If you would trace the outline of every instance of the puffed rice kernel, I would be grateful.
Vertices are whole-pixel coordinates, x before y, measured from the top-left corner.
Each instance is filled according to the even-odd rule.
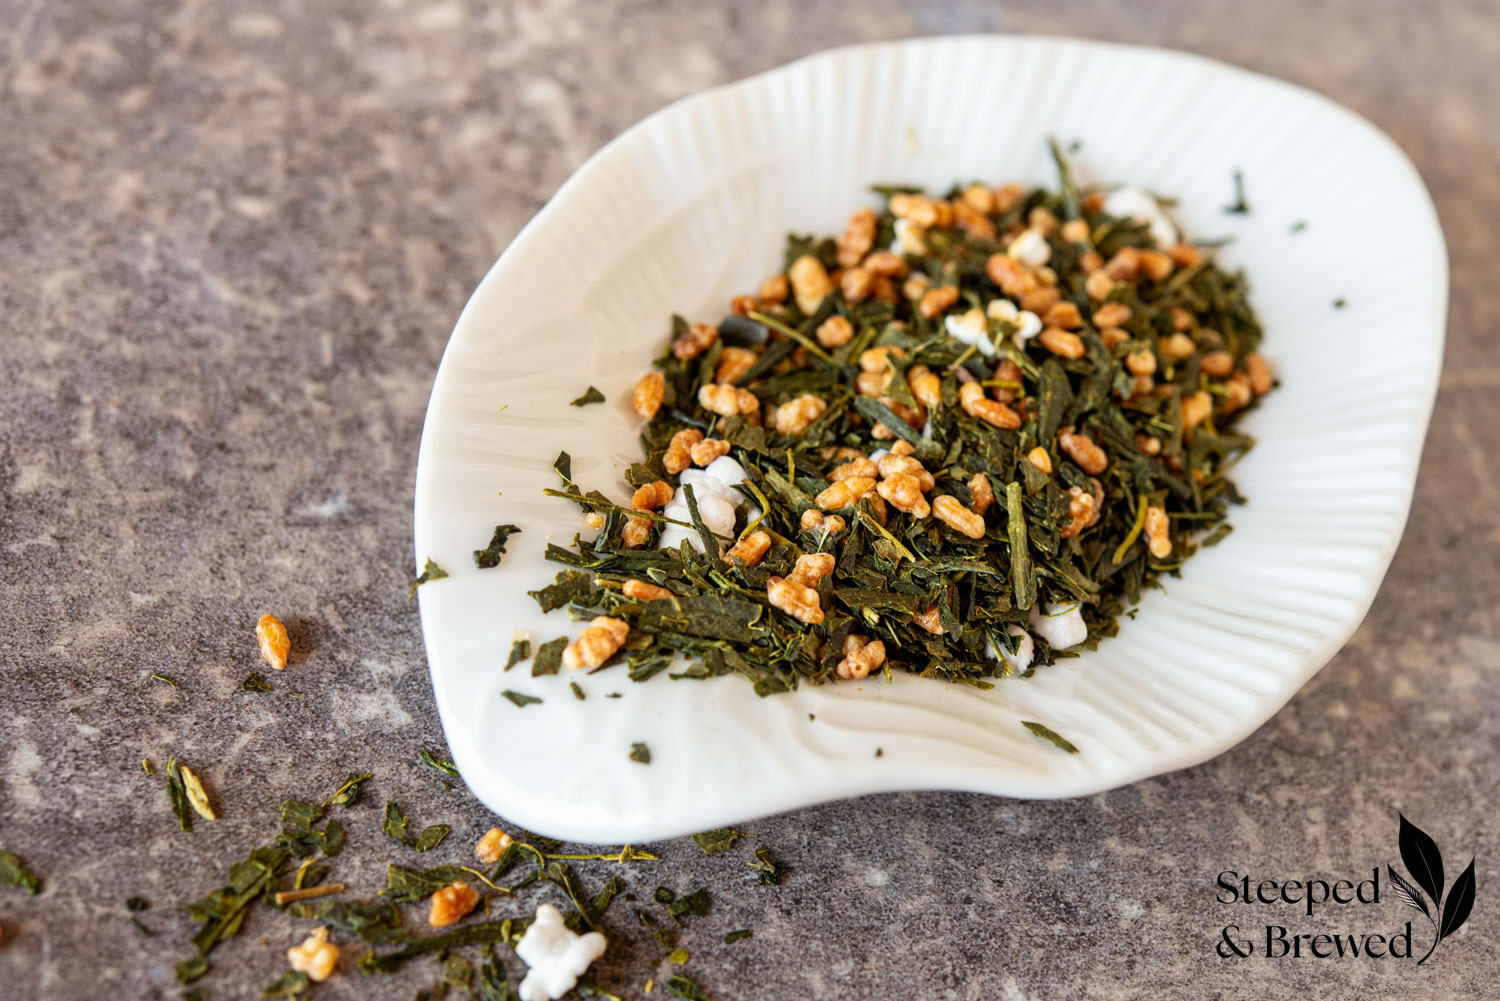
[[[323,982],[333,973],[336,967],[339,955],[338,947],[327,941],[328,932],[326,927],[319,927],[300,944],[287,950],[288,964],[294,971],[305,974],[310,981]]]
[[[511,836],[497,827],[492,827],[476,844],[474,849],[476,857],[485,865],[493,865],[512,844]]]
[[[663,373],[656,371],[651,371],[642,376],[633,389],[632,403],[635,411],[642,419],[648,420],[654,417],[663,402],[665,393],[665,381]]]
[[[848,318],[840,314],[835,314],[819,325],[815,333],[816,339],[821,346],[827,348],[836,348],[847,344],[854,336],[853,326]]]
[[[770,535],[764,531],[755,531],[741,539],[728,549],[725,555],[725,560],[731,562],[736,558],[742,559],[747,566],[755,566],[762,560],[773,544]]]
[[[665,588],[634,578],[625,581],[622,587],[622,593],[627,597],[638,600],[651,601],[675,597],[673,592]]]
[[[898,509],[917,518],[927,518],[931,512],[930,504],[923,494],[920,483],[916,477],[905,474],[896,474],[880,481],[877,487],[878,494]]]
[[[817,590],[797,581],[773,576],[767,580],[767,597],[772,606],[809,625],[820,624],[824,619]]]
[[[276,670],[283,670],[287,666],[290,647],[290,639],[285,626],[279,618],[270,614],[263,614],[258,621],[256,632],[261,653],[264,659]]]
[[[692,445],[689,450],[692,463],[699,467],[706,467],[715,460],[727,454],[731,448],[730,442],[722,439],[710,439],[698,442]]]
[[[703,323],[695,323],[690,326],[688,331],[674,340],[671,347],[673,355],[680,360],[689,360],[701,354],[711,346],[720,337],[717,327]]]
[[[853,506],[855,502],[875,488],[877,482],[872,478],[854,476],[836,482],[818,494],[814,501],[817,506],[825,511],[841,510]]]
[[[699,430],[692,427],[675,432],[663,456],[663,466],[669,474],[676,475],[686,469],[692,462],[692,448],[704,440],[704,434]]]
[[[971,538],[978,539],[985,535],[985,526],[983,517],[964,505],[957,499],[948,495],[938,495],[931,502],[932,514],[955,530]]]
[[[788,272],[789,279],[798,308],[805,314],[810,316],[816,313],[823,300],[833,289],[833,284],[823,264],[814,256],[804,255],[793,262]]]
[[[858,265],[873,247],[878,221],[876,214],[872,209],[866,207],[856,210],[850,218],[843,233],[838,237],[836,246],[837,262],[841,267],[848,268]]]
[[[479,902],[479,894],[466,882],[458,881],[435,892],[432,896],[428,922],[432,927],[443,927],[456,923],[472,911]]]
[[[776,408],[772,425],[777,432],[784,435],[795,435],[803,433],[809,425],[827,410],[827,401],[813,394],[804,394]]]
[[[706,410],[726,417],[744,414],[758,414],[760,407],[759,399],[748,390],[730,385],[706,384],[699,389],[698,402]]]
[[[643,485],[634,492],[631,503],[633,509],[641,511],[653,511],[658,510],[670,503],[675,492],[673,488],[664,481],[657,480]]]
[[[1020,415],[1006,404],[986,398],[983,386],[976,382],[969,382],[959,386],[959,398],[962,409],[969,415],[999,428],[1010,430],[1020,429],[1022,422]]]
[[[628,637],[631,628],[625,621],[607,616],[598,616],[581,632],[578,638],[565,648],[562,659],[563,664],[570,669],[585,667],[594,668],[600,666],[618,651]]]
[[[1173,547],[1169,535],[1169,520],[1164,507],[1152,505],[1147,507],[1144,522],[1144,531],[1148,539],[1148,547],[1152,556],[1158,559],[1162,559],[1170,555]]]
[[[846,656],[837,664],[836,671],[838,678],[845,680],[857,680],[865,678],[884,663],[887,654],[882,640],[874,640],[860,646],[851,653],[846,649]]]
[[[759,355],[751,349],[727,345],[721,352],[714,374],[714,382],[723,384],[737,382],[758,361]]]
[[[1101,473],[1108,465],[1108,456],[1088,435],[1076,433],[1069,427],[1058,431],[1058,443],[1062,450],[1067,453],[1077,466],[1085,472],[1094,475]]]

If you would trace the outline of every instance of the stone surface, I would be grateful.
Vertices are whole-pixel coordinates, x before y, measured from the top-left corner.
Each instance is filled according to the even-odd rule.
[[[1450,244],[1453,292],[1447,364],[1409,527],[1369,619],[1346,649],[1276,717],[1242,745],[1203,766],[1076,802],[1029,803],[953,794],[891,795],[825,806],[746,826],[791,867],[784,887],[758,887],[735,855],[706,857],[688,841],[656,846],[666,861],[631,870],[633,888],[709,886],[715,910],[683,931],[689,974],[716,998],[1482,998],[1500,975],[1500,918],[1496,917],[1500,616],[1500,367],[1494,349],[1500,301],[1492,270],[1500,256],[1500,118],[1493,113],[1500,13],[1488,2],[1264,2],[851,4],[475,2],[127,3],[0,0],[0,592],[9,616],[0,650],[0,845],[23,856],[46,880],[38,898],[0,889],[0,995],[13,999],[170,998],[189,927],[175,905],[216,886],[229,859],[273,835],[281,797],[323,795],[355,767],[376,772],[372,796],[351,811],[338,877],[366,894],[383,884],[384,863],[406,856],[378,833],[380,800],[397,797],[419,823],[451,822],[453,861],[491,824],[483,809],[415,760],[419,748],[442,749],[413,605],[405,602],[413,470],[426,393],[450,327],[471,288],[521,224],[593,149],[666,101],[840,42],[982,29],[1061,33],[1187,48],[1311,86],[1371,117],[1411,154],[1432,189]],[[1354,876],[1395,857],[1398,809],[1429,830],[1448,853],[1450,875],[1476,853],[1480,900],[1468,927],[1429,960],[1226,960],[1214,954],[1223,924],[1347,932],[1395,927],[1410,914],[1423,947],[1427,922],[1393,900],[1307,919],[1293,909],[1216,904],[1213,879],[1223,868],[1278,878]],[[259,908],[200,984],[213,999],[259,997],[309,923]],[[190,761],[212,789],[222,819],[179,834],[141,759]],[[297,652],[270,696],[244,693],[256,616],[269,608],[287,619]],[[318,998],[408,998],[439,975],[430,961],[375,981],[352,971],[358,945],[344,934],[345,961]],[[671,967],[618,903],[628,958],[602,966],[629,998]],[[127,925],[124,899],[146,897],[149,939]],[[722,933],[745,926],[754,938],[724,946]]]

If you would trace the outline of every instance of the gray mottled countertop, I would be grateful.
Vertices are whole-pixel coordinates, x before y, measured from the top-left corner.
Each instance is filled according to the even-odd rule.
[[[0,0],[0,597],[7,614],[0,649],[0,841],[45,878],[39,897],[0,889],[0,997],[21,999],[172,998],[189,926],[174,906],[217,885],[229,859],[273,835],[280,798],[320,795],[352,768],[375,772],[372,794],[351,812],[338,878],[368,894],[400,852],[378,832],[380,801],[397,797],[419,822],[450,822],[458,858],[491,820],[462,790],[445,789],[415,755],[441,748],[414,606],[404,601],[415,451],[431,377],[458,309],[508,239],[591,150],[669,100],[838,43],[982,29],[1061,33],[1187,48],[1314,87],[1371,118],[1410,152],[1431,188],[1448,238],[1454,281],[1446,367],[1409,527],[1368,621],[1336,659],[1253,738],[1208,764],[1079,801],[1032,803],[953,794],[891,795],[823,806],[747,826],[790,867],[784,886],[758,887],[738,856],[705,857],[688,841],[655,846],[666,861],[629,872],[633,889],[709,887],[714,911],[683,930],[688,974],[715,998],[1485,998],[1500,975],[1500,904],[1496,904],[1500,635],[1500,285],[1500,118],[1494,111],[1500,8],[1479,0],[1296,2],[830,4],[658,2],[135,2]],[[1427,920],[1392,901],[1299,917],[1296,908],[1218,904],[1213,880],[1222,869],[1279,879],[1357,875],[1396,857],[1397,811],[1421,823],[1447,852],[1450,876],[1476,853],[1479,899],[1470,923],[1419,969],[1408,959],[1224,959],[1214,951],[1225,923],[1349,934]],[[212,999],[257,997],[306,923],[259,907],[199,984]],[[213,790],[223,819],[179,834],[140,759],[191,761]],[[249,630],[266,608],[288,619],[298,654],[272,695],[241,693],[238,682],[258,664]],[[623,903],[610,913],[629,955],[601,973],[630,998],[669,967]],[[376,980],[352,970],[353,946],[319,998],[408,998],[437,977],[431,962]],[[146,938],[126,924],[125,898],[147,898]],[[754,938],[725,946],[723,932],[748,926]]]

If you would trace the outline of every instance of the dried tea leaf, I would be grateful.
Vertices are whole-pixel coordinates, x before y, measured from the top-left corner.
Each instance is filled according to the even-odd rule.
[[[448,825],[441,824],[426,826],[419,835],[412,837],[408,831],[408,820],[394,801],[387,801],[381,831],[409,848],[419,852],[426,852],[438,846],[447,837],[451,830]]]
[[[473,553],[476,566],[481,569],[493,568],[499,565],[505,552],[508,540],[512,535],[522,532],[518,526],[510,524],[495,526],[492,537],[487,547]]]
[[[692,839],[706,854],[715,854],[731,849],[737,840],[749,836],[732,829],[722,828],[693,835]]]
[[[261,998],[295,998],[310,989],[311,983],[307,974],[297,971],[287,970],[274,982],[261,992]]]
[[[359,774],[351,773],[334,793],[322,804],[326,807],[331,804],[346,807],[350,806],[358,801],[363,783],[374,777],[369,773]]]
[[[445,886],[465,879],[468,874],[458,866],[446,865],[423,870],[394,864],[388,865],[388,887],[382,892],[383,896],[394,902],[420,901]]]
[[[585,393],[579,397],[571,401],[570,405],[576,407],[583,407],[592,404],[605,402],[605,397],[603,393],[595,387],[590,385]]]
[[[259,672],[251,672],[242,682],[240,686],[242,690],[252,692],[264,693],[272,691],[272,687],[263,675]]]
[[[500,694],[518,707],[523,708],[528,705],[533,704],[540,704],[543,700],[537,697],[530,696],[510,690],[504,690]]]
[[[690,1001],[710,1001],[709,995],[690,980],[681,974],[676,974],[666,982],[665,987],[672,996]]]
[[[784,867],[774,859],[768,848],[757,848],[754,853],[754,861],[745,864],[757,870],[757,881],[763,885],[779,885],[784,875]]]
[[[529,639],[524,638],[514,640],[503,670],[507,671],[531,656],[531,644]]]
[[[446,933],[413,940],[397,951],[380,955],[370,951],[360,958],[356,966],[364,974],[389,974],[397,972],[408,960],[417,956],[474,945],[491,945],[509,938],[513,927],[521,923],[510,919],[461,926]]]
[[[631,745],[630,759],[642,764],[649,764],[651,761],[651,753],[647,745],[643,743],[638,742]]]
[[[438,565],[430,557],[426,560],[422,573],[411,582],[408,594],[408,601],[416,592],[417,588],[426,583],[448,577],[450,575]]]
[[[175,977],[178,983],[187,984],[201,977],[207,973],[210,967],[208,961],[200,955],[177,963],[175,967]]]
[[[1063,737],[1043,724],[1030,721],[1022,721],[1022,725],[1038,737],[1047,740],[1066,752],[1073,754],[1079,753],[1079,749]]]
[[[0,885],[20,888],[29,895],[35,895],[40,892],[40,879],[27,869],[23,862],[15,855],[0,849]]]
[[[553,675],[557,674],[560,667],[563,652],[569,640],[564,635],[539,646],[532,664],[531,676],[535,677]]]
[[[419,757],[425,764],[446,775],[453,777],[460,777],[460,774],[453,762],[448,760],[437,757],[426,749],[419,751]]]
[[[175,758],[170,758],[166,768],[166,782],[172,811],[182,831],[190,831],[192,826],[191,809],[180,766]]]
[[[676,924],[681,925],[683,916],[703,916],[709,913],[711,902],[710,896],[706,888],[700,888],[678,898],[668,905],[668,912]]]

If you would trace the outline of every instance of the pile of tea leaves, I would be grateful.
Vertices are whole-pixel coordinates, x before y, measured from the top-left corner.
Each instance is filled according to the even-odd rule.
[[[967,185],[933,198],[909,188],[879,188],[883,206],[858,211],[837,240],[790,235],[781,268],[715,326],[673,318],[671,343],[634,391],[643,455],[623,476],[636,495],[623,504],[574,483],[568,454],[557,459],[561,495],[582,507],[596,532],[546,550],[564,568],[536,600],[594,624],[563,662],[598,669],[623,663],[634,680],[649,678],[683,655],[690,666],[674,678],[743,674],[762,695],[893,668],[988,688],[990,679],[1026,673],[1118,633],[1120,615],[1198,549],[1225,537],[1229,507],[1243,501],[1228,473],[1254,441],[1234,426],[1273,385],[1244,276],[1218,266],[1214,247],[1183,242],[1156,199],[1139,189],[1081,190],[1057,146],[1057,190]],[[735,507],[731,528],[705,475],[726,467]]]
[[[183,1001],[201,1001],[208,996],[200,981],[212,971],[211,954],[255,925],[255,911],[267,907],[290,912],[307,925],[325,927],[340,950],[357,944],[365,950],[354,963],[340,962],[336,968],[366,975],[394,974],[416,959],[434,963],[433,985],[416,993],[417,1001],[463,996],[482,1001],[515,1001],[525,965],[511,955],[543,902],[558,905],[567,927],[575,933],[600,932],[610,941],[603,960],[580,978],[568,998],[618,998],[621,992],[660,989],[667,996],[708,998],[683,969],[690,954],[678,940],[689,920],[711,914],[710,892],[701,886],[681,895],[659,884],[672,878],[657,866],[645,874],[638,867],[661,861],[656,853],[627,845],[607,850],[566,851],[559,841],[517,830],[492,863],[475,861],[472,845],[454,845],[447,824],[430,825],[413,837],[397,804],[387,801],[380,830],[394,843],[418,853],[443,849],[448,858],[431,866],[390,862],[384,888],[361,892],[333,881],[345,843],[345,822],[373,775],[356,772],[322,802],[287,800],[280,807],[280,833],[228,866],[223,885],[181,908],[195,925],[190,954],[175,966]],[[726,858],[748,888],[781,883],[784,869],[767,848],[746,848]],[[427,927],[427,909],[435,893],[461,883],[479,892],[474,910],[446,928]],[[265,988],[262,997],[303,997],[318,986],[306,973],[288,969]],[[729,853],[742,832],[714,831],[694,837],[707,854]],[[35,893],[37,882],[14,857],[0,851],[0,876],[14,868],[17,884]],[[148,902],[133,897],[126,907],[143,936],[156,934],[134,916],[150,908]],[[750,929],[703,929],[728,944],[751,936]],[[647,949],[627,949],[626,941],[642,932],[656,943]],[[452,763],[423,752],[422,761],[444,772]],[[665,964],[669,974],[659,986],[651,978]],[[375,831],[378,822],[365,810],[366,826]]]

